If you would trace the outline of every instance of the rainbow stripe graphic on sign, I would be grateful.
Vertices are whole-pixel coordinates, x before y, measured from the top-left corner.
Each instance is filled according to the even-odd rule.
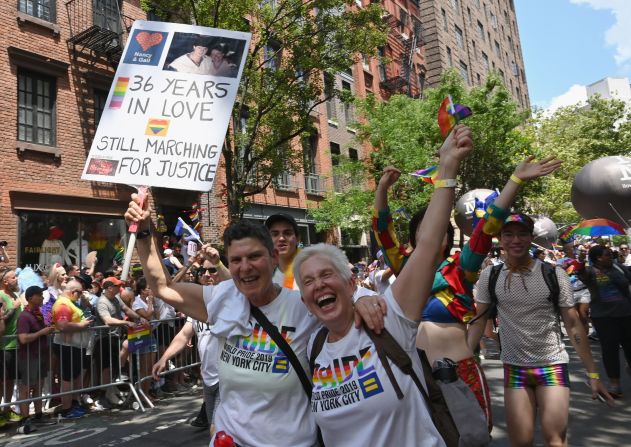
[[[112,98],[109,105],[109,109],[120,109],[122,106],[125,94],[127,90],[129,82],[129,77],[119,77],[117,80]]]
[[[167,136],[168,128],[169,128],[170,120],[166,119],[157,119],[153,118],[149,120],[145,131],[145,135],[152,136],[158,136],[163,137]]]

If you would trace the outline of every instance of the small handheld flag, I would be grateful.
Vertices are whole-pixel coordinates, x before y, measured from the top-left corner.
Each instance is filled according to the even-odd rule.
[[[448,95],[441,104],[438,114],[438,122],[442,136],[445,139],[451,130],[458,122],[472,114],[471,108],[458,104],[454,104],[451,95]]]
[[[421,169],[409,174],[416,177],[420,177],[423,181],[428,183],[433,184],[436,177],[438,173],[438,166],[434,165],[427,168]]]

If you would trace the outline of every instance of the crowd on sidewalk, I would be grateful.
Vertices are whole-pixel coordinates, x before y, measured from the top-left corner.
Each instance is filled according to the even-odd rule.
[[[140,263],[129,281],[120,281],[120,269],[99,273],[88,266],[52,267],[44,285],[19,290],[18,271],[8,266],[0,270],[2,381],[4,403],[45,394],[44,382],[61,390],[60,414],[68,419],[83,416],[85,403],[73,391],[95,383],[93,410],[120,404],[119,388],[124,370],[144,378],[137,390],[152,403],[164,389],[182,389],[184,368],[169,369],[169,364],[194,349],[198,354],[204,401],[192,424],[209,430],[211,445],[267,446],[283,445],[302,446],[408,445],[423,446],[488,445],[493,427],[490,394],[479,349],[483,336],[499,338],[504,369],[504,401],[509,439],[512,445],[531,445],[538,413],[546,445],[566,445],[569,410],[569,357],[564,343],[572,343],[584,367],[593,398],[608,402],[623,397],[619,376],[631,363],[631,257],[626,243],[614,248],[608,239],[573,240],[550,251],[534,244],[534,221],[511,207],[523,183],[554,173],[562,164],[552,156],[538,161],[531,156],[519,163],[499,194],[486,204],[467,243],[454,250],[454,230],[449,222],[460,163],[473,151],[471,130],[458,124],[442,146],[430,204],[409,219],[409,244],[400,243],[388,204],[388,192],[402,174],[394,167],[385,167],[375,194],[373,233],[379,247],[376,259],[351,264],[341,249],[324,243],[302,248],[296,219],[283,213],[270,216],[263,225],[243,220],[231,224],[224,233],[223,254],[206,244],[181,257],[176,246],[166,245],[151,218],[151,209],[134,194],[125,215],[127,222],[139,224],[136,247]],[[16,407],[4,406],[0,422],[44,419],[41,400],[34,400],[32,412],[27,402]],[[607,381],[600,379],[587,336],[599,339]],[[134,334],[147,330],[144,342],[137,347]],[[628,365],[619,364],[620,347]]]

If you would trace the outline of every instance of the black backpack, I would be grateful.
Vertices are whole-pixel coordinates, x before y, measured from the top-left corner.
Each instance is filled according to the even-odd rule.
[[[557,276],[556,275],[556,266],[550,264],[546,262],[542,262],[541,265],[542,274],[545,282],[550,292],[548,299],[553,305],[558,318],[560,311],[559,303],[560,289]],[[491,300],[489,310],[488,308],[489,316],[494,323],[497,316],[497,312],[498,298],[496,292],[496,286],[503,264],[499,264],[492,267],[489,277],[488,289]]]

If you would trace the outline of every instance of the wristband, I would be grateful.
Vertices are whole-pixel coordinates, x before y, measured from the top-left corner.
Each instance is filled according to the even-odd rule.
[[[511,180],[517,184],[519,185],[523,184],[523,180],[518,177],[514,174],[513,173],[510,177],[510,181]]]
[[[455,179],[441,179],[439,180],[434,180],[433,182],[434,188],[455,188],[457,183]]]
[[[223,266],[223,264],[221,260],[219,260],[219,262],[215,264],[213,264],[213,268],[214,266],[217,270],[218,269]]]
[[[587,373],[588,378],[591,379],[596,379],[596,380],[600,379],[600,377],[599,373],[595,372],[593,373]]]
[[[138,231],[136,234],[136,239],[143,239],[148,237],[151,235],[151,231],[149,230],[141,230],[143,231]]]

